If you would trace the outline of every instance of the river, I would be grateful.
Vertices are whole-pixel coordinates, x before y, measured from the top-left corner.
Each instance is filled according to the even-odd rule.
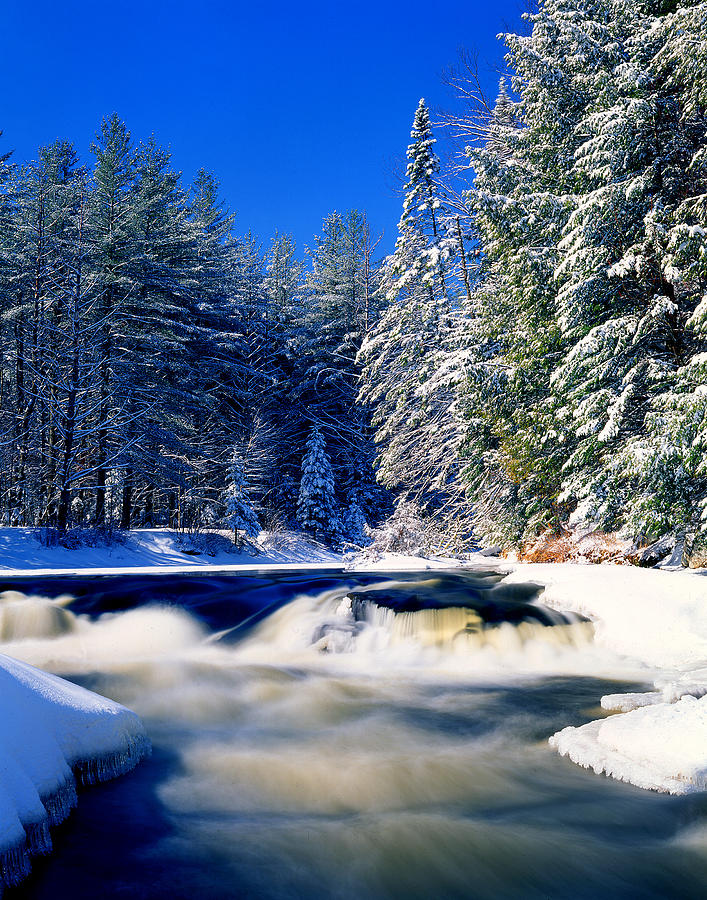
[[[445,571],[355,574],[321,568],[311,571],[25,579],[0,581],[0,650],[62,675],[127,705],[142,716],[154,746],[153,756],[127,777],[83,792],[78,809],[55,834],[55,854],[36,861],[29,881],[6,896],[37,900],[117,898],[304,898],[554,898],[704,898],[707,894],[707,794],[673,797],[644,791],[576,767],[548,748],[547,737],[564,726],[598,718],[601,695],[646,687],[652,674],[594,645],[592,624],[543,609],[536,585],[505,586],[498,572]]]

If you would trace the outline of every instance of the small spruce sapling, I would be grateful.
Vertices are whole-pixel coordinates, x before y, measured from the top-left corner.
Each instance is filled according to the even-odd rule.
[[[311,430],[302,462],[302,475],[297,506],[297,521],[305,530],[309,531],[318,539],[334,539],[340,534],[341,526],[338,516],[333,472],[327,452],[324,438],[316,425]]]
[[[353,495],[342,517],[342,529],[345,537],[354,543],[360,546],[364,546],[371,542],[368,534],[368,525],[364,511],[361,506],[357,496]]]
[[[248,493],[247,481],[243,469],[243,465],[239,453],[234,453],[229,467],[225,492],[226,520],[234,532],[235,543],[238,548],[242,547],[244,535],[255,537],[259,534],[261,527]]]

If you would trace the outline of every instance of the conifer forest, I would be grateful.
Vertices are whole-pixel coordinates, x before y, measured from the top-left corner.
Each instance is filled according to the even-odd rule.
[[[696,541],[707,526],[707,3],[702,0],[543,0],[518,34],[505,34],[506,64],[495,99],[483,96],[471,55],[450,62],[447,79],[457,98],[452,112],[435,111],[421,99],[411,118],[397,239],[388,257],[364,210],[324,210],[320,233],[303,249],[286,232],[258,238],[225,207],[216,176],[204,170],[187,186],[156,138],[140,143],[117,114],[106,115],[85,155],[63,140],[42,147],[33,163],[2,156],[0,208],[0,524],[113,530],[166,524],[179,529],[296,527],[332,545],[364,545],[372,527],[412,509],[449,550],[483,543],[518,549],[542,537],[580,530],[623,535],[643,547],[672,532]]]

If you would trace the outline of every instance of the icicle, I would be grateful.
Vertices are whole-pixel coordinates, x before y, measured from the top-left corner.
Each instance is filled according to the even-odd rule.
[[[82,759],[72,765],[73,775],[57,789],[41,801],[46,811],[46,819],[39,822],[23,823],[26,837],[23,842],[0,852],[0,898],[5,888],[18,885],[31,871],[31,857],[49,854],[52,849],[51,829],[65,820],[77,805],[77,781],[80,786],[88,786],[109,780],[131,771],[143,759],[151,753],[150,741],[144,735],[138,734],[127,739],[126,745],[122,750],[95,758]]]
[[[27,850],[31,856],[38,856],[47,855],[51,852],[53,847],[49,823],[46,819],[42,821],[24,826],[25,831],[27,838]]]
[[[26,842],[0,852],[0,897],[5,888],[18,885],[29,874],[31,867],[30,857],[26,843]]]
[[[64,821],[76,806],[78,801],[76,786],[76,782],[73,776],[66,780],[59,788],[42,801],[47,813],[49,827],[54,827]]]
[[[146,736],[138,734],[129,738],[126,747],[122,750],[99,757],[86,759],[73,764],[72,768],[80,785],[88,786],[110,780],[128,772],[135,768],[142,759],[151,754],[151,744]]]

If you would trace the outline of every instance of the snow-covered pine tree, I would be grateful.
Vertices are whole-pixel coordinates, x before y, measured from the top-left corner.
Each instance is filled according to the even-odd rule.
[[[688,547],[693,533],[707,530],[707,302],[707,195],[704,188],[707,178],[707,84],[705,48],[707,44],[707,2],[651,6],[643,28],[650,35],[648,68],[654,95],[654,115],[658,125],[665,119],[674,123],[674,131],[654,166],[664,197],[648,218],[648,226],[656,240],[656,261],[660,268],[660,290],[665,320],[663,338],[666,381],[656,394],[647,413],[644,434],[635,436],[627,445],[631,480],[641,488],[632,493],[628,519],[629,530],[647,540],[666,532],[686,533]]]
[[[97,318],[99,325],[101,399],[98,417],[95,521],[101,525],[106,519],[107,482],[109,475],[109,461],[121,455],[122,494],[121,505],[121,527],[130,528],[134,480],[134,461],[128,448],[132,438],[139,430],[138,422],[143,406],[135,398],[136,383],[121,368],[126,362],[125,351],[131,344],[126,339],[126,301],[139,290],[135,262],[138,253],[136,223],[136,200],[134,190],[134,152],[130,133],[122,120],[114,114],[104,118],[91,146],[95,161],[93,172],[94,188],[88,202],[88,228],[93,249],[91,261],[97,280]],[[116,427],[122,406],[125,410],[122,430]]]
[[[482,99],[470,106],[465,121],[456,122],[457,130],[464,136],[472,135],[480,144],[465,149],[476,176],[476,189],[465,194],[471,218],[483,252],[471,295],[465,307],[466,358],[464,379],[457,391],[464,422],[464,478],[473,502],[472,511],[475,532],[487,542],[501,545],[518,542],[525,528],[519,497],[520,485],[511,468],[506,439],[518,427],[512,421],[518,398],[512,387],[514,368],[510,361],[516,316],[512,285],[508,280],[508,255],[512,255],[513,229],[518,207],[511,199],[519,175],[514,163],[518,158],[519,117],[518,104],[512,101],[507,90],[506,79],[502,77],[496,102],[490,113]],[[457,87],[467,96],[474,96],[467,79],[476,77],[472,70]]]
[[[221,498],[224,463],[235,440],[242,442],[245,436],[234,424],[234,411],[242,401],[231,381],[236,366],[227,337],[233,316],[229,303],[230,296],[228,242],[235,216],[229,211],[220,195],[219,183],[213,174],[201,168],[189,189],[184,226],[190,234],[195,252],[192,256],[188,301],[189,323],[184,350],[186,364],[181,374],[191,427],[189,439],[189,495],[185,497],[187,519],[197,523],[200,515],[193,509],[197,504],[206,511],[212,509]]]
[[[219,333],[216,338],[222,349],[223,368],[221,377],[224,385],[223,402],[230,404],[240,413],[239,429],[243,432],[248,431],[253,420],[258,415],[263,393],[270,380],[266,374],[270,364],[266,338],[266,298],[264,260],[259,240],[249,231],[244,237],[232,237],[225,243],[226,267],[224,273],[224,290]]]
[[[325,439],[316,424],[311,429],[301,467],[302,474],[297,505],[297,521],[306,530],[310,532],[318,539],[330,540],[338,537],[341,529],[335,492],[334,476],[326,449]]]
[[[345,494],[355,486],[367,486],[360,496],[381,494],[372,473],[372,461],[375,453],[368,410],[356,404],[359,374],[356,357],[367,326],[374,320],[376,304],[373,300],[377,274],[371,260],[372,246],[370,231],[365,215],[356,209],[345,213],[333,212],[324,219],[322,231],[309,251],[311,265],[300,296],[290,309],[289,332],[285,341],[281,389],[287,398],[286,430],[294,430],[289,450],[301,443],[302,432],[307,432],[312,418],[326,427],[328,450],[340,490]],[[299,466],[300,460],[286,457],[282,460],[284,467]]]
[[[297,258],[296,245],[291,235],[280,233],[276,231],[266,258],[266,275],[264,281],[264,287],[267,300],[267,308],[266,319],[269,331],[284,329],[292,312],[295,299],[300,293],[305,265]]]
[[[483,340],[465,401],[471,422],[469,445],[471,486],[480,530],[507,544],[532,540],[539,531],[563,528],[565,511],[559,498],[565,457],[564,436],[557,423],[562,402],[551,392],[552,372],[563,355],[562,333],[557,324],[555,271],[563,255],[558,247],[572,207],[572,194],[576,186],[575,153],[583,138],[579,124],[611,73],[613,60],[618,54],[611,31],[612,14],[603,0],[543,0],[537,13],[528,17],[533,26],[530,35],[505,35],[517,101],[512,101],[502,85],[484,146],[470,149],[469,160],[476,173],[475,188],[470,197],[484,253],[484,276],[475,313]]]
[[[138,285],[122,308],[119,322],[121,343],[130,350],[120,358],[126,367],[115,375],[119,386],[131,390],[132,402],[143,403],[149,408],[140,419],[140,471],[136,473],[136,486],[144,498],[144,521],[158,519],[180,526],[193,522],[196,513],[190,497],[199,477],[194,464],[201,457],[204,432],[198,430],[198,420],[194,413],[200,402],[195,390],[194,368],[202,364],[198,347],[193,341],[198,314],[200,265],[195,223],[191,219],[189,196],[180,184],[181,174],[171,169],[171,155],[152,138],[137,148],[134,159],[135,173],[134,187],[136,242],[135,275]]]
[[[238,451],[234,451],[229,465],[224,493],[225,509],[225,519],[229,526],[234,532],[236,546],[242,546],[243,536],[257,537],[261,529],[259,520],[248,492],[248,485],[241,456]]]
[[[52,504],[56,527],[63,533],[69,524],[72,500],[77,486],[83,486],[92,474],[90,460],[86,452],[96,435],[96,426],[93,417],[99,395],[98,375],[101,360],[100,319],[95,313],[97,299],[87,265],[91,250],[87,237],[86,218],[87,177],[84,171],[77,175],[64,199],[68,219],[58,247],[63,268],[67,277],[64,283],[55,283],[47,294],[58,309],[47,321],[46,382],[40,379],[39,394],[45,398],[54,435],[52,450],[56,497]]]
[[[302,289],[303,263],[299,260],[296,246],[291,235],[276,233],[268,253],[237,254],[232,258],[233,269],[250,260],[251,283],[261,302],[261,316],[241,325],[241,309],[234,303],[230,316],[224,321],[224,332],[232,329],[234,341],[231,359],[237,362],[224,377],[235,385],[226,392],[239,397],[237,407],[251,423],[248,440],[251,478],[258,489],[264,516],[272,516],[275,523],[294,519],[301,458],[297,453],[302,437],[301,421],[295,398],[295,386],[292,379],[293,347],[299,329],[296,323]],[[230,302],[241,294],[244,277],[238,276],[242,286],[228,298]],[[258,282],[253,284],[256,270],[259,274]],[[257,329],[254,335],[248,329]]]
[[[10,288],[11,258],[12,252],[17,246],[17,230],[13,215],[13,191],[10,177],[11,167],[7,164],[11,154],[3,151],[0,155],[0,374],[0,433],[9,436],[16,432],[16,395],[14,380],[10,373],[15,341],[13,336],[12,315],[16,305],[16,293]],[[12,474],[16,450],[10,441],[5,441],[0,451],[0,524],[10,524],[10,501],[13,497]]]
[[[368,524],[365,513],[361,505],[357,496],[353,494],[344,512],[342,518],[342,531],[345,538],[359,546],[365,546],[370,540],[367,532]]]
[[[91,430],[94,398],[84,395],[73,412],[69,407],[70,382],[78,382],[64,368],[77,340],[83,351],[90,342],[90,323],[85,316],[89,300],[85,267],[86,239],[77,239],[77,209],[85,211],[86,173],[79,166],[75,148],[67,142],[59,141],[40,150],[38,162],[16,171],[13,185],[14,225],[7,268],[14,301],[7,314],[11,325],[15,396],[12,436],[15,446],[10,461],[10,483],[8,495],[13,523],[55,524],[60,494],[68,480],[56,475],[65,457],[63,412],[69,416],[69,431],[77,425],[78,415],[86,430]],[[71,475],[75,474],[75,458],[69,450]],[[71,310],[73,298],[77,298],[77,307]],[[89,379],[80,377],[84,389]],[[83,273],[77,284],[76,273]]]
[[[439,181],[440,165],[433,148],[436,141],[433,135],[427,106],[423,97],[419,102],[414,118],[407,154],[406,182],[404,186],[403,210],[398,227],[398,237],[393,255],[386,260],[383,276],[383,289],[389,300],[408,295],[415,300],[417,317],[422,321],[436,323],[440,313],[445,313],[450,299],[446,282],[446,265],[453,243],[444,230],[442,223],[446,213],[443,190]],[[407,303],[408,312],[412,312],[412,303]]]
[[[455,477],[458,459],[459,432],[454,412],[455,396],[447,378],[433,380],[435,374],[444,369],[455,327],[455,302],[448,272],[448,261],[457,240],[448,236],[443,223],[450,220],[439,178],[439,163],[433,149],[434,140],[427,107],[422,99],[416,109],[409,148],[403,209],[394,253],[384,262],[381,290],[386,302],[384,312],[362,346],[359,358],[364,366],[358,400],[372,409],[378,447],[377,471],[379,482],[390,488],[406,487],[418,495],[442,503]]]
[[[680,33],[669,5],[649,2],[639,7],[608,3],[603,6],[615,58],[577,130],[583,139],[576,152],[574,208],[560,246],[564,259],[557,269],[559,318],[569,350],[553,376],[554,388],[564,407],[571,453],[564,467],[563,499],[576,506],[572,522],[607,529],[624,528],[637,539],[651,540],[690,515],[690,483],[696,467],[694,420],[698,410],[675,395],[684,392],[690,354],[696,339],[684,330],[699,301],[700,291],[684,263],[697,245],[705,246],[698,232],[705,220],[702,197],[704,180],[705,116],[689,106],[694,86],[660,63]],[[684,427],[681,438],[675,428],[675,413]]]

